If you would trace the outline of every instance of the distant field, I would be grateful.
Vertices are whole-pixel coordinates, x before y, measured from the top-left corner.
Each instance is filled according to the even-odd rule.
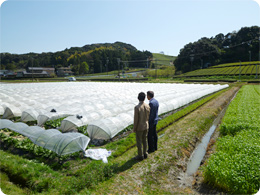
[[[260,69],[260,61],[254,61],[252,62],[240,62],[234,63],[222,64],[210,67],[206,69],[201,69],[189,72],[183,74],[178,76],[179,77],[192,77],[211,76],[229,76],[248,75],[255,75],[257,72],[257,75],[259,75]]]
[[[153,53],[153,58],[157,60],[157,64],[162,65],[171,65],[173,64],[169,62],[173,62],[174,61],[176,57],[175,56],[171,56],[157,53]]]

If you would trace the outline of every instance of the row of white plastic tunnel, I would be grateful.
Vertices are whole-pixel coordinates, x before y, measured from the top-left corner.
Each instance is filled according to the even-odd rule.
[[[51,121],[59,118],[63,118],[60,129],[64,132],[68,132],[75,128],[87,125],[87,130],[88,134],[91,139],[109,139],[113,137],[125,128],[133,123],[134,106],[138,104],[137,96],[139,92],[151,90],[155,92],[155,97],[159,102],[159,114],[165,113],[178,108],[204,96],[222,89],[228,87],[228,85],[199,84],[166,84],[144,83],[109,83],[87,82],[75,82],[73,83],[40,83],[34,84],[5,84],[0,86],[0,115],[3,115],[3,119],[15,117],[21,117],[21,121],[33,121],[37,120],[37,124],[41,126],[47,121]]]
[[[11,121],[7,119],[0,119],[0,129],[4,129],[6,128],[21,134],[26,137],[27,137],[35,144],[39,146],[50,150],[58,154],[59,156],[68,154],[80,151],[84,152],[90,140],[88,137],[82,134],[78,133],[61,133],[59,130],[55,129],[50,129],[46,130],[38,126],[28,126],[27,124],[20,122],[14,123]]]

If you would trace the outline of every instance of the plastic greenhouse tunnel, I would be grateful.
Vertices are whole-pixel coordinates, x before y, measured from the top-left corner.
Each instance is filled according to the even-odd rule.
[[[27,137],[35,144],[39,146],[50,150],[56,153],[60,156],[80,151],[85,152],[85,150],[90,140],[90,138],[80,133],[62,133],[59,131],[55,129],[44,130],[44,129],[38,126],[29,126],[26,124],[21,122],[15,123],[7,119],[0,119],[0,129],[2,129],[6,128],[21,134]]]

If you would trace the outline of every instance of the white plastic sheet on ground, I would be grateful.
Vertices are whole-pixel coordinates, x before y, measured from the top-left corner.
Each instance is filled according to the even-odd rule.
[[[97,160],[101,160],[105,163],[109,162],[108,161],[107,158],[111,155],[111,151],[107,151],[106,149],[88,149],[87,151],[86,149],[84,156],[86,157],[90,157],[92,159]]]
[[[21,121],[28,121],[37,120],[40,126],[46,122],[67,116],[61,123],[61,127],[62,132],[67,132],[82,126],[87,126],[87,131],[90,135],[91,139],[111,139],[129,125],[133,124],[134,106],[138,104],[137,96],[139,92],[146,92],[150,90],[154,91],[155,97],[159,102],[159,115],[179,108],[207,95],[228,87],[228,85],[198,84],[176,84],[154,83],[121,83],[77,82],[65,82],[61,83],[29,83],[0,85],[0,112],[3,113],[3,118],[21,117]],[[53,108],[56,112],[50,112]],[[78,119],[77,116],[83,116]],[[149,103],[146,98],[145,102]]]

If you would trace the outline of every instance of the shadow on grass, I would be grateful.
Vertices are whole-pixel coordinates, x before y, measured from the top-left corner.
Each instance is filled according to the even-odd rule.
[[[118,173],[128,170],[126,169],[130,169],[134,164],[141,162],[137,160],[136,160],[132,158],[131,159],[124,163],[123,165],[118,168],[117,173]]]

